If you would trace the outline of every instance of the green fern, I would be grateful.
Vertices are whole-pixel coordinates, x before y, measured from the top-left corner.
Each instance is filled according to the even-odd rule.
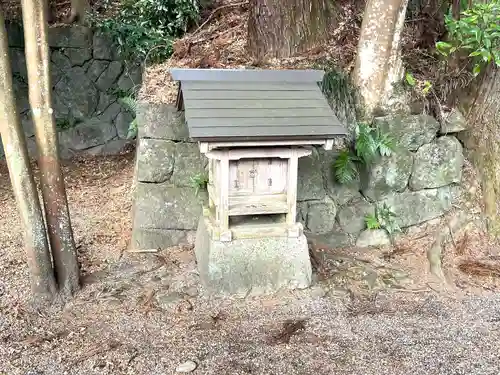
[[[401,232],[401,229],[397,223],[395,219],[397,216],[385,202],[382,207],[378,206],[376,210],[376,215],[381,227],[383,228],[391,235],[396,232]]]
[[[379,229],[381,226],[376,216],[372,214],[370,214],[365,217],[365,222],[368,229]]]
[[[376,155],[378,145],[376,140],[373,136],[373,129],[365,124],[358,124],[356,131],[357,138],[355,144],[355,149],[357,156],[363,160],[367,165],[373,160]]]
[[[336,179],[342,184],[347,184],[357,179],[359,175],[358,170],[356,166],[356,162],[360,159],[349,150],[347,149],[342,151],[336,159],[334,163],[334,167]]]
[[[138,104],[137,106],[137,101],[133,98],[129,96],[125,97],[123,97],[119,99],[119,102],[125,107],[135,116],[137,112]]]
[[[391,155],[395,148],[395,143],[394,141],[389,135],[381,133],[380,131],[381,130],[377,131],[377,138],[376,140],[377,144],[377,148],[380,154],[380,155],[385,156],[392,156]]]

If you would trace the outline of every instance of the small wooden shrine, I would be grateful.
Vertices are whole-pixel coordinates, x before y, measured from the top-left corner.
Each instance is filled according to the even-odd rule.
[[[298,159],[311,154],[311,147],[317,145],[331,150],[335,137],[344,136],[346,131],[332,111],[319,86],[325,72],[316,70],[229,70],[207,69],[171,69],[173,79],[180,82],[177,100],[178,110],[184,110],[190,138],[199,143],[200,150],[209,160],[209,205],[203,210],[211,241],[227,242],[237,240],[267,238],[296,238],[303,236],[301,224],[296,222],[296,211]]]

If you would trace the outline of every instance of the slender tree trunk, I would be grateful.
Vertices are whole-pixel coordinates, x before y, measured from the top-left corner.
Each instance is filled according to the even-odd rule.
[[[38,161],[40,167],[42,192],[49,237],[59,289],[65,295],[71,295],[79,289],[79,270],[75,245],[71,225],[64,182],[59,160],[58,139],[53,115],[49,66],[49,50],[47,38],[47,24],[44,0],[22,0],[26,60],[27,64],[30,104],[32,113],[39,156]]]
[[[400,46],[401,33],[403,29],[408,0],[368,0],[362,24],[360,38],[358,44],[358,51],[353,76],[354,81],[359,90],[362,101],[363,117],[370,117],[375,110],[386,105],[392,91],[392,84],[402,79],[403,75]]]
[[[469,129],[462,137],[475,165],[481,176],[485,215],[487,219],[489,231],[496,236],[500,235],[500,69],[491,63],[483,75],[471,100],[469,99],[469,108],[467,117]]]
[[[31,280],[31,286],[32,292],[37,302],[49,302],[55,295],[57,290],[53,272],[50,254],[46,236],[46,232],[39,200],[29,161],[24,135],[17,112],[12,86],[12,73],[9,58],[6,30],[2,12],[0,12],[0,93],[0,129],[14,194],[18,205],[24,231],[24,241]]]
[[[333,20],[332,2],[328,0],[252,0],[250,4],[250,12],[248,24],[248,41],[247,48],[250,55],[258,60],[266,58],[286,58],[309,49],[313,47],[327,36],[327,30],[329,25]]]

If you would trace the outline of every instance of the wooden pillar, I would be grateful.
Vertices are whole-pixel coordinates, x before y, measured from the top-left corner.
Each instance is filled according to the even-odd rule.
[[[294,225],[296,221],[297,205],[296,201],[297,199],[297,189],[298,167],[298,152],[294,149],[292,153],[288,162],[288,174],[287,193],[287,197],[288,213],[286,216],[286,222],[289,226]]]
[[[221,241],[231,241],[231,233],[229,230],[229,151],[225,151],[220,160],[219,191],[219,205],[218,209],[219,213],[219,219],[220,237]]]

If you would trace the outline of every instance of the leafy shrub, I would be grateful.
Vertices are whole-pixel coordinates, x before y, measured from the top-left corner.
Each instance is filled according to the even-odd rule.
[[[168,58],[172,52],[172,46],[174,39],[180,37],[187,31],[188,27],[197,21],[200,15],[196,0],[124,0],[121,9],[115,17],[93,22],[99,27],[112,35],[123,57],[131,59],[136,58],[145,58],[147,55],[150,62],[159,62]]]
[[[191,185],[195,190],[195,194],[198,195],[200,190],[206,190],[209,180],[208,176],[203,174],[198,174],[196,175],[191,177]]]
[[[137,103],[136,99],[132,96],[126,96],[124,97],[120,97],[118,100],[120,104],[121,104],[133,115],[134,119],[129,125],[127,136],[126,138],[128,139],[132,139],[136,138],[138,131],[136,115],[137,115]]]
[[[356,127],[356,138],[352,147],[342,151],[336,159],[333,165],[336,179],[342,184],[346,184],[356,180],[359,176],[359,167],[363,164],[366,166],[370,165],[378,156],[390,156],[394,148],[394,142],[388,135],[384,134],[378,129],[373,128],[366,124],[358,124]]]
[[[377,206],[376,210],[375,215],[368,215],[364,218],[368,229],[385,229],[391,237],[393,233],[401,231],[401,229],[395,220],[396,216],[392,210],[384,202],[383,206]]]
[[[493,63],[500,67],[500,0],[492,0],[487,3],[475,2],[471,8],[461,12],[461,16],[458,20],[453,18],[451,14],[448,14],[445,19],[446,27],[448,31],[450,42],[439,41],[436,45],[437,51],[446,56],[458,52],[463,51],[467,52],[474,62],[473,74],[478,75],[483,67],[489,63]]]

